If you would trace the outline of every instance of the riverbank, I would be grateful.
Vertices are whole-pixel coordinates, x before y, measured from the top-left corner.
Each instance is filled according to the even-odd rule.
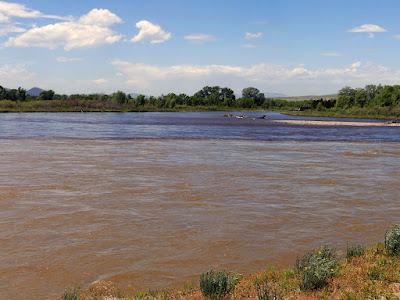
[[[346,109],[336,109],[336,108],[321,110],[289,111],[283,113],[285,114],[295,116],[301,116],[322,117],[345,118],[370,119],[395,120],[400,120],[400,107],[386,107],[374,106],[376,107],[366,108],[354,107]]]
[[[197,106],[175,105],[172,107],[160,107],[144,105],[140,106],[132,104],[120,104],[112,102],[104,102],[92,100],[78,100],[74,101],[68,100],[43,100],[20,102],[5,100],[0,100],[0,113],[12,113],[35,112],[190,112],[213,111],[230,111],[234,110],[247,111],[265,111],[265,109],[260,107],[252,108],[247,108],[227,106]],[[271,109],[279,112],[282,108]]]
[[[265,270],[258,273],[243,276],[239,274],[231,274],[227,277],[228,282],[233,281],[234,287],[220,298],[214,299],[400,299],[400,257],[395,255],[389,255],[382,242],[372,247],[368,248],[358,245],[348,247],[346,254],[339,262],[335,262],[337,253],[331,254],[332,249],[327,247],[311,252],[298,261],[296,266],[291,268],[282,268],[270,266]],[[79,298],[66,298],[64,292],[64,299],[84,299],[88,300],[99,299],[107,300],[114,299],[186,299],[190,300],[205,299],[203,294],[205,289],[203,284],[201,288],[198,283],[185,283],[181,288],[158,291],[149,290],[131,295],[125,295],[123,291],[109,283],[101,282],[91,287],[80,294]],[[325,278],[313,277],[307,270],[313,269],[315,273],[322,274],[329,261],[334,263],[330,266]],[[65,293],[78,295],[80,293],[78,288],[68,288]],[[208,291],[213,290],[208,286]]]

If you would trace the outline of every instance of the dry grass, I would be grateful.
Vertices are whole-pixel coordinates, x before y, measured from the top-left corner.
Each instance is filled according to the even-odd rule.
[[[400,299],[400,256],[388,256],[385,251],[383,243],[367,249],[364,255],[346,260],[343,258],[336,268],[332,277],[328,279],[328,284],[323,288],[313,291],[300,291],[300,278],[296,269],[285,269],[270,267],[260,273],[244,276],[234,289],[223,299],[257,299],[257,283],[268,283],[271,287],[276,287],[278,292],[286,299],[393,299]],[[79,300],[106,300],[123,299],[127,300],[146,299],[155,299],[159,300],[170,299],[185,299],[189,300],[204,299],[197,285],[187,283],[180,289],[171,289],[163,291],[149,291],[127,296],[110,284],[100,283],[81,294]]]

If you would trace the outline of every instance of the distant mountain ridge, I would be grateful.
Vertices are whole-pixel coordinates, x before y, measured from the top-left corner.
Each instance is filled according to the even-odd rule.
[[[39,96],[42,91],[44,91],[43,89],[36,87],[34,87],[32,88],[26,92],[28,95],[33,96]]]
[[[272,98],[283,97],[287,97],[287,95],[279,93],[266,93],[264,94],[266,98]]]

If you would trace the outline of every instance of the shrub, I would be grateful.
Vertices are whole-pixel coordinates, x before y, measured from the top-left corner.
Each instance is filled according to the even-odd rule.
[[[347,245],[346,258],[347,259],[349,259],[353,257],[358,257],[364,255],[366,251],[366,247],[362,245],[356,244],[352,244],[354,245]]]
[[[302,259],[297,258],[296,265],[297,270],[300,278],[300,286],[301,290],[312,290],[320,288],[326,285],[328,278],[333,275],[337,262],[337,255],[335,249],[328,245],[326,245],[318,251],[309,253],[304,255]]]
[[[385,249],[387,254],[390,255],[399,255],[400,253],[400,225],[395,225],[391,230],[387,230],[385,234]]]
[[[81,292],[81,290],[79,286],[74,286],[76,287],[67,287],[62,296],[62,300],[76,300],[78,299]]]
[[[262,285],[259,283],[257,283],[256,287],[257,291],[257,295],[259,300],[279,300],[284,299],[282,294],[279,292],[278,291],[276,287],[273,287],[266,283],[263,285]]]
[[[240,275],[236,275],[232,276],[230,272],[226,274],[224,270],[219,271],[221,272],[216,273],[212,270],[208,272],[201,274],[200,281],[200,289],[202,293],[205,298],[214,299],[212,300],[221,299],[225,295],[229,293],[234,287],[236,283],[240,280]]]

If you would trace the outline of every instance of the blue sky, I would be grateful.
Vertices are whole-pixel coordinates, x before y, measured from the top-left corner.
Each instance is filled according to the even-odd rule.
[[[111,1],[77,0],[64,1],[32,0],[28,1],[0,1],[0,85],[10,88],[21,86],[27,89],[36,86],[65,94],[101,92],[110,93],[119,90],[154,95],[166,94],[170,92],[192,94],[206,85],[228,86],[239,94],[244,87],[253,86],[266,93],[280,93],[290,95],[302,95],[335,93],[343,86],[363,87],[367,84],[400,84],[400,22],[398,16],[400,12],[400,1],[350,1],[299,1],[291,0],[275,1],[235,0],[193,1],[184,0]]]

